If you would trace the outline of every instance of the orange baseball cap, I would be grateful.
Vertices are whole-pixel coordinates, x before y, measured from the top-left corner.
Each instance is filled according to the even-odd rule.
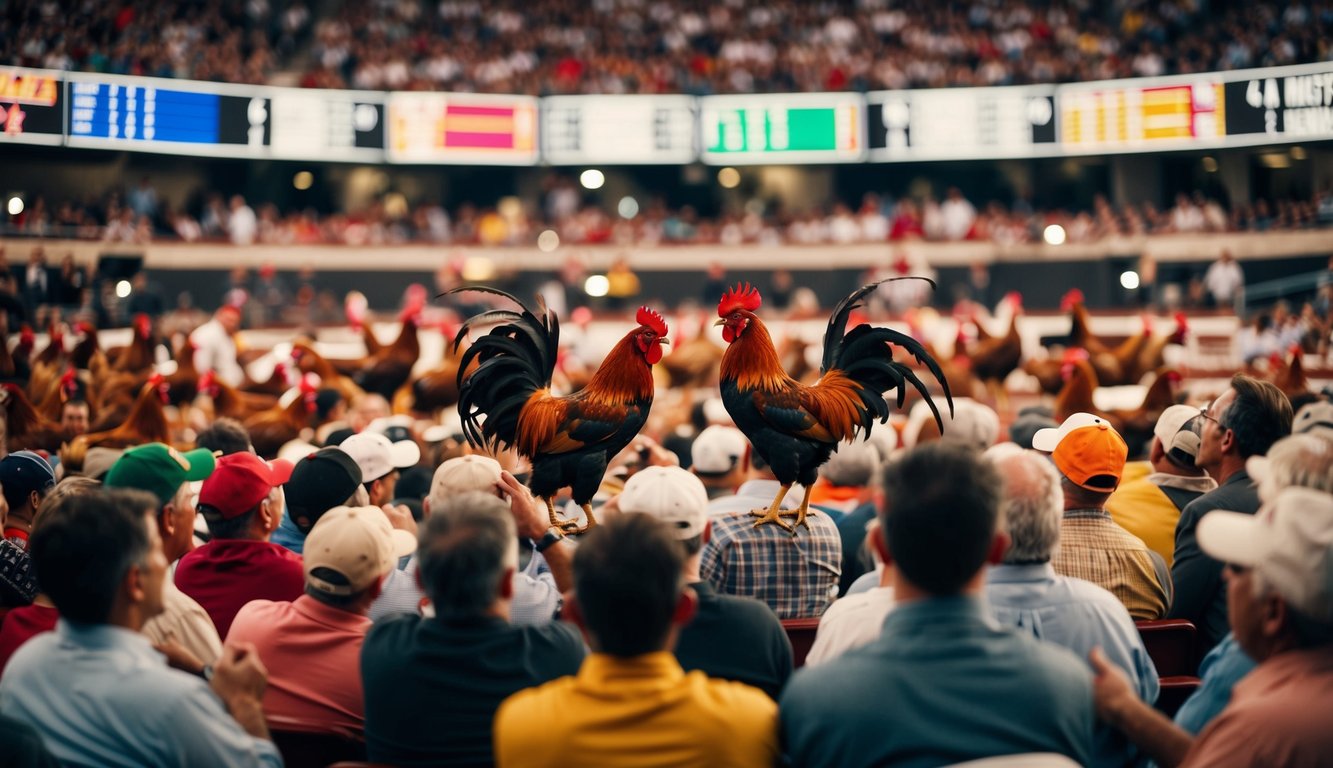
[[[1066,419],[1059,427],[1040,430],[1033,435],[1033,449],[1050,452],[1053,461],[1059,471],[1074,484],[1094,492],[1110,492],[1118,486],[1128,454],[1127,444],[1105,419],[1089,413],[1075,413]]]

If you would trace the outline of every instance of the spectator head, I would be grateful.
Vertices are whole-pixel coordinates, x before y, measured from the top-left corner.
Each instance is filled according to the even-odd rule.
[[[1272,384],[1237,373],[1231,380],[1230,387],[1204,410],[1201,431],[1201,446],[1196,462],[1220,482],[1244,468],[1244,461],[1251,456],[1262,455],[1278,440],[1290,434],[1293,417],[1291,405],[1286,396]]]
[[[1063,506],[1060,474],[1051,462],[1039,453],[1003,443],[988,450],[985,455],[993,462],[1002,481],[1001,526],[1009,536],[1010,544],[1004,555],[1004,563],[1023,565],[1049,562],[1058,547]]]
[[[240,330],[242,319],[242,314],[240,309],[236,306],[232,304],[225,304],[216,311],[214,317],[229,335],[233,335]]]
[[[417,550],[419,580],[424,591],[433,604],[438,617],[467,618],[491,614],[508,617],[508,605],[513,593],[512,578],[517,567],[518,557],[516,529],[508,503],[491,494],[468,492],[449,496],[433,507],[424,527]]]
[[[1010,425],[1009,432],[1009,439],[1015,444],[1024,449],[1032,449],[1032,441],[1035,434],[1039,431],[1049,428],[1058,428],[1058,423],[1054,419],[1035,413],[1021,416]]]
[[[303,556],[306,594],[326,605],[363,614],[380,591],[383,577],[396,567],[399,559],[412,553],[416,546],[416,539],[408,532],[393,528],[382,509],[368,506],[359,507],[337,506],[322,515],[306,537]]]
[[[905,445],[912,446],[935,440],[958,443],[980,451],[994,444],[999,435],[1000,426],[998,416],[993,409],[969,398],[955,398],[953,416],[942,410],[943,431],[941,432],[927,403],[920,401],[910,411],[907,423],[904,428],[903,441]]]
[[[829,460],[818,469],[819,476],[832,486],[847,488],[864,488],[872,483],[879,468],[880,458],[879,450],[872,444],[863,440],[839,444]]]
[[[337,506],[364,506],[369,503],[362,484],[361,470],[351,456],[339,448],[324,448],[312,452],[298,460],[294,465],[290,476],[283,486],[287,515],[300,531],[307,534],[327,511]]]
[[[197,435],[196,442],[197,447],[225,455],[243,452],[254,452],[249,433],[239,421],[228,417],[219,417]]]
[[[30,524],[37,508],[56,483],[55,475],[49,463],[39,455],[31,451],[21,450],[9,454],[0,460],[0,486],[9,509],[9,517]]]
[[[73,436],[82,435],[89,431],[90,425],[90,410],[89,405],[86,401],[79,399],[70,399],[63,404],[61,412],[61,428],[66,435]]]
[[[1288,436],[1275,443],[1265,456],[1254,456],[1247,460],[1246,469],[1251,478],[1257,485],[1260,498],[1265,502],[1272,501],[1281,490],[1291,486],[1305,487],[1333,494],[1333,441],[1321,435],[1305,433]]]
[[[344,418],[346,414],[346,402],[339,390],[332,388],[323,388],[318,391],[315,398],[317,423],[322,424]]]
[[[414,466],[420,459],[420,447],[413,441],[393,442],[383,435],[363,431],[348,438],[337,447],[349,454],[361,469],[363,483],[370,498],[370,504],[376,506],[387,503],[393,499],[397,480],[401,470]]]
[[[732,426],[712,425],[701,430],[690,446],[691,470],[707,484],[726,484],[745,472],[747,465],[746,456],[749,449],[748,440],[741,431]]]
[[[1183,405],[1172,405],[1164,410],[1153,429],[1153,441],[1149,451],[1149,460],[1153,465],[1155,471],[1181,475],[1196,475],[1201,472],[1195,463],[1200,447],[1199,425],[1203,420],[1197,408]]]
[[[652,516],[664,524],[674,538],[680,542],[686,558],[699,554],[708,537],[709,526],[708,511],[709,498],[701,480],[690,472],[676,467],[651,466],[637,472],[627,480],[618,502],[621,513],[637,513]]]
[[[1199,546],[1210,556],[1226,564],[1227,592],[1229,618],[1238,643],[1253,658],[1261,661],[1276,653],[1295,648],[1326,646],[1333,642],[1333,544],[1333,496],[1318,490],[1292,487],[1282,490],[1255,515],[1218,511],[1206,515],[1198,525]]]
[[[193,483],[209,476],[215,468],[215,458],[206,448],[183,453],[160,443],[151,443],[127,449],[106,474],[105,485],[110,488],[136,489],[151,494],[158,502],[155,510],[158,535],[168,560],[174,562],[192,548],[196,513],[195,497]]]
[[[502,468],[498,461],[488,456],[471,454],[446,460],[435,471],[428,496],[423,500],[423,513],[428,516],[453,496],[470,493],[478,493],[503,498],[499,490]]]
[[[283,484],[289,480],[294,466],[283,460],[266,462],[254,454],[246,452],[222,457],[217,460],[217,468],[202,484],[199,496],[198,511],[203,515],[213,539],[242,539],[266,541],[281,520],[284,510]]]
[[[1326,437],[1333,438],[1333,403],[1323,400],[1317,400],[1303,406],[1294,416],[1292,427],[1292,434],[1320,431]]]
[[[982,568],[987,563],[999,563],[1007,546],[1007,536],[998,530],[1001,489],[1000,478],[993,465],[976,450],[958,444],[932,443],[909,450],[887,466],[882,475],[882,498],[879,512],[880,536],[873,541],[884,561],[896,570],[900,592],[904,584],[931,596],[950,596],[979,588]]]
[[[92,447],[87,450],[83,462],[81,474],[90,478],[101,481],[124,453],[124,449],[99,447]]]
[[[151,521],[158,502],[152,495],[136,490],[117,490],[106,493],[68,494],[45,510],[43,523],[33,535],[30,548],[39,586],[55,605],[63,619],[88,624],[114,623],[137,631],[144,621],[162,612],[162,591],[168,564],[158,540],[157,527]]]
[[[1109,496],[1119,484],[1128,454],[1127,444],[1105,419],[1088,413],[1076,413],[1067,418],[1058,428],[1041,430],[1034,435],[1033,446],[1035,450],[1051,453],[1051,459],[1063,478],[1063,488],[1067,506],[1102,507]]]
[[[584,537],[575,553],[573,565],[576,598],[565,609],[581,627],[589,645],[594,651],[622,658],[629,658],[670,648],[674,642],[675,631],[692,619],[697,602],[693,592],[686,587],[682,572],[684,557],[680,546],[668,526],[651,515],[627,514],[615,517],[596,527]]]

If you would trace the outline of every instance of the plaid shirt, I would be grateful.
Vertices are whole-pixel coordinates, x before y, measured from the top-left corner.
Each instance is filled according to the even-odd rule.
[[[1147,548],[1145,543],[1115,523],[1107,512],[1101,509],[1066,510],[1061,523],[1060,545],[1052,561],[1055,571],[1062,575],[1087,580],[1113,593],[1126,607],[1134,620],[1156,620],[1165,616],[1170,604],[1169,593],[1170,575],[1160,557]]]
[[[701,575],[722,593],[751,597],[767,603],[780,619],[816,617],[821,615],[836,595],[841,571],[841,540],[837,527],[827,514],[811,509],[807,518],[811,530],[799,528],[794,536],[773,523],[754,528],[755,519],[746,512],[734,512],[711,516],[712,535],[702,551]],[[766,508],[772,497],[756,501],[752,508]]]

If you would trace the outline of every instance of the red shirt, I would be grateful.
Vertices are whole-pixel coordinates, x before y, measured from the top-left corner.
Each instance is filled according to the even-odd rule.
[[[252,600],[292,601],[304,594],[304,575],[301,557],[280,546],[265,541],[229,540],[212,540],[182,557],[176,569],[175,582],[179,589],[200,604],[212,619],[220,636],[225,640],[232,622],[240,608]]]
[[[54,630],[59,615],[56,607],[34,604],[13,609],[6,614],[0,628],[0,674],[16,650],[37,634]]]

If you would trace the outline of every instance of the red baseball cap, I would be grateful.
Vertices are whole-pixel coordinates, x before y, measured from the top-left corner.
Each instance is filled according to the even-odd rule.
[[[224,519],[235,518],[255,508],[271,491],[289,480],[293,470],[293,464],[282,459],[266,462],[253,453],[243,452],[217,458],[215,471],[202,483],[198,504],[211,506],[219,511]]]

